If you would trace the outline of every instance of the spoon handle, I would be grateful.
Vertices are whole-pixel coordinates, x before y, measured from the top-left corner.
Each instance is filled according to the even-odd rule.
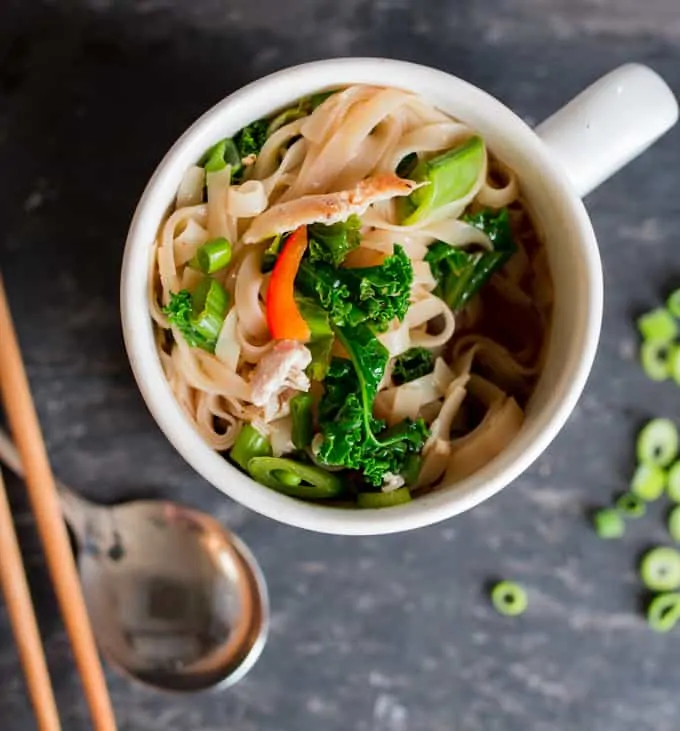
[[[100,508],[81,497],[57,480],[55,480],[60,500],[61,509],[64,517],[81,542],[87,529],[88,522],[91,522],[94,512]],[[24,469],[15,446],[7,433],[0,428],[0,460],[19,477],[24,477]]]

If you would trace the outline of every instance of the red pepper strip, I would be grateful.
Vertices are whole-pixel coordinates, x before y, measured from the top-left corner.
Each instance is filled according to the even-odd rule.
[[[301,315],[294,297],[294,284],[301,260],[307,247],[307,231],[306,226],[301,226],[292,233],[286,241],[272,271],[266,298],[266,313],[267,323],[271,334],[274,339],[287,339],[307,342],[311,336],[308,324]]]

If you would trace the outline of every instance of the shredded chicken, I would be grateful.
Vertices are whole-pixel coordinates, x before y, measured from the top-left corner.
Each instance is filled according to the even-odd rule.
[[[333,193],[304,196],[294,200],[274,205],[255,219],[243,238],[244,243],[255,243],[269,237],[293,230],[302,225],[320,222],[327,225],[346,220],[351,214],[363,214],[371,204],[396,197],[408,195],[420,185],[392,174],[381,174],[361,180],[354,188]]]
[[[279,342],[262,358],[253,372],[250,382],[251,388],[251,400],[254,405],[263,408],[265,422],[283,416],[293,395],[298,391],[309,391],[310,381],[304,371],[312,359],[309,349],[301,343],[291,340],[284,340]]]
[[[386,472],[383,477],[382,492],[390,492],[395,490],[401,487],[405,484],[405,480],[403,476],[394,473]]]

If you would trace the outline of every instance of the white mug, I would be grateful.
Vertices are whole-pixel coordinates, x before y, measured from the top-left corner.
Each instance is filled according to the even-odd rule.
[[[126,242],[121,281],[121,310],[125,342],[132,369],[148,408],[172,444],[205,479],[244,506],[284,523],[326,533],[359,535],[393,533],[428,525],[470,509],[510,483],[531,465],[562,428],[581,394],[593,362],[601,326],[603,291],[602,272],[595,234],[581,198],[650,145],[678,120],[677,102],[665,82],[651,69],[637,64],[625,65],[606,75],[534,130],[494,97],[464,81],[441,71],[397,60],[350,58],[315,62],[283,70],[248,85],[223,100],[197,120],[170,149],[151,178],[136,209]],[[477,472],[455,484],[442,484],[436,491],[399,506],[378,510],[326,507],[282,495],[253,481],[213,450],[200,437],[176,401],[162,371],[148,311],[149,252],[158,229],[174,199],[182,174],[214,143],[252,122],[319,90],[353,84],[395,86],[415,92],[445,112],[473,127],[484,137],[490,150],[518,175],[520,185],[543,231],[555,290],[553,324],[545,367],[526,410],[524,427],[504,451]]]

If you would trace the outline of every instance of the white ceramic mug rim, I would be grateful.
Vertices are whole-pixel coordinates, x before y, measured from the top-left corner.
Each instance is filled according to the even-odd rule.
[[[527,469],[557,435],[574,408],[589,375],[598,344],[602,315],[602,270],[594,232],[583,204],[541,140],[516,114],[488,93],[446,72],[407,62],[378,58],[347,58],[319,61],[288,68],[253,82],[220,101],[191,125],[166,154],[149,181],[134,214],[126,244],[121,275],[121,312],[125,344],[137,384],[153,417],[175,448],[204,478],[244,506],[283,523],[324,533],[356,535],[394,533],[429,525],[468,510],[501,490]],[[327,80],[315,85],[316,89],[350,83],[396,85],[417,90],[418,84],[404,83],[413,78],[446,87],[452,97],[464,95],[470,105],[483,106],[499,128],[539,164],[545,181],[560,198],[579,234],[578,241],[588,279],[584,284],[589,303],[579,351],[563,371],[553,395],[535,420],[532,439],[517,455],[511,445],[479,471],[457,484],[455,488],[425,495],[408,504],[381,511],[364,511],[325,507],[289,498],[258,484],[241,473],[203,441],[175,399],[164,376],[156,348],[145,298],[148,269],[148,247],[171,199],[163,192],[169,178],[175,178],[178,165],[184,169],[208,147],[195,148],[208,129],[214,129],[213,141],[219,138],[220,121],[236,108],[244,109],[242,125],[277,108],[267,102],[284,83],[288,89],[307,88],[311,79]],[[308,92],[290,92],[288,102]],[[152,222],[154,234],[147,237]]]

